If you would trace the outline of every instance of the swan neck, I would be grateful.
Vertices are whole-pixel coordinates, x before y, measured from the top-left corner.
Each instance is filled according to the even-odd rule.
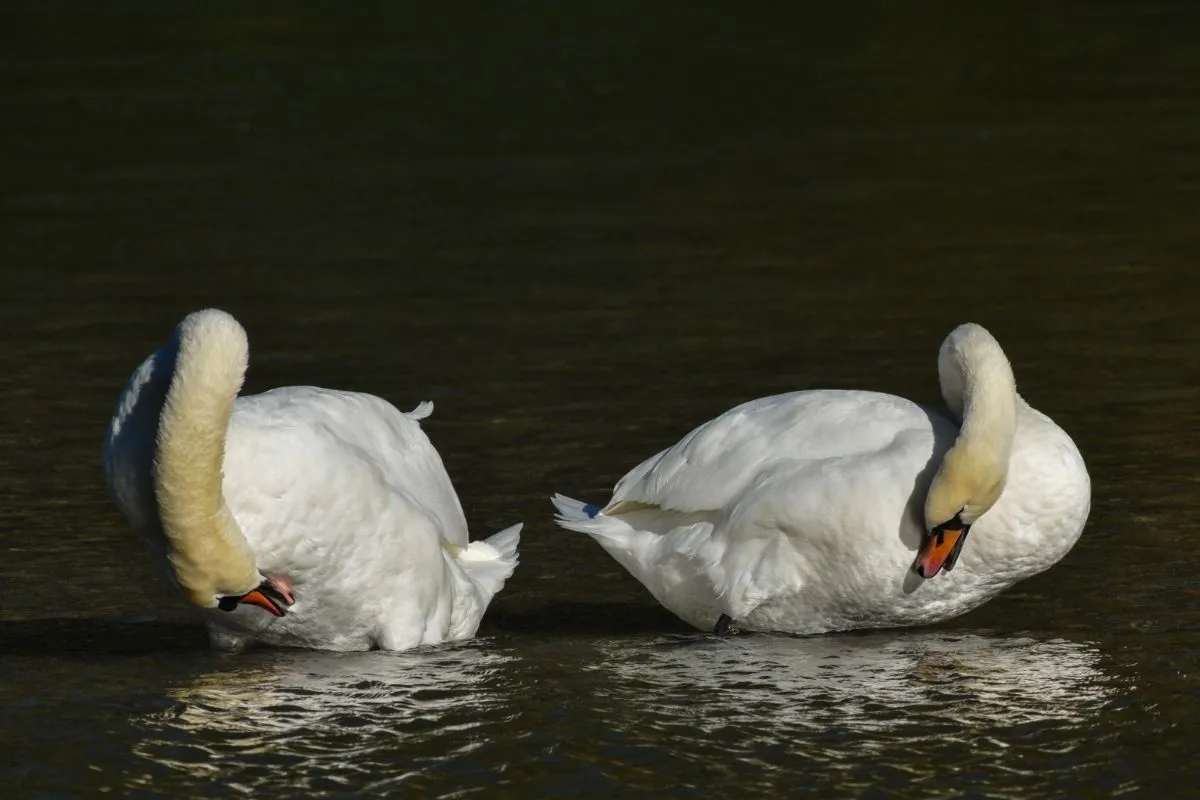
[[[961,423],[957,438],[944,456],[927,494],[925,503],[926,523],[931,528],[957,518],[969,527],[999,499],[1005,486],[1017,423],[1018,396],[1011,365],[996,341],[980,326],[968,324],[954,330],[944,343],[939,358],[939,370],[944,398]]]
[[[216,605],[219,596],[237,596],[252,590],[262,579],[256,567],[254,555],[224,499],[222,488],[226,438],[232,411],[247,367],[248,347],[243,329],[233,318],[221,312],[199,312],[186,318],[176,331],[178,353],[159,421],[154,467],[155,493],[163,532],[170,545],[169,559],[178,581],[194,603],[208,608]]]
[[[961,415],[961,426],[957,444],[976,452],[983,450],[993,454],[1006,469],[1015,431],[1019,397],[1016,392],[1011,370],[1006,361],[1004,364],[984,365],[977,369],[968,371],[964,376]]]

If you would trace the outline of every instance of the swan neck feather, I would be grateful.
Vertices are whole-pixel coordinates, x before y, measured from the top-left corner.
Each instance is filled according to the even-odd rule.
[[[248,344],[245,332],[233,317],[215,309],[191,313],[177,328],[178,355],[158,426],[155,465],[155,492],[163,531],[170,544],[170,563],[181,586],[198,606],[213,607],[222,595],[238,596],[252,590],[262,579],[256,567],[254,555],[224,499],[222,489],[226,437],[235,400],[241,388],[248,362]]]
[[[946,522],[960,512],[965,523],[972,524],[998,500],[1006,484],[1009,460],[1016,431],[1018,399],[1015,380],[1009,361],[994,338],[982,326],[967,324],[955,329],[946,339],[939,355],[939,373],[944,398],[952,411],[960,417],[961,427],[955,442],[943,458],[926,497],[926,524],[931,527]]]

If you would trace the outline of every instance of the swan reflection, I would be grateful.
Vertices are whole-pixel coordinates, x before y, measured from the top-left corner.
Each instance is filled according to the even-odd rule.
[[[1043,641],[956,634],[907,632],[807,638],[755,636],[748,637],[663,640],[636,648],[620,642],[601,646],[603,660],[595,667],[612,675],[603,692],[615,700],[609,707],[643,712],[660,724],[681,723],[705,732],[740,724],[760,734],[794,737],[806,728],[816,731],[878,732],[915,726],[976,730],[1000,728],[1047,720],[1079,724],[1095,714],[1114,691],[1102,670],[1095,646],[1062,640]]]
[[[240,791],[308,796],[351,790],[368,794],[438,796],[479,789],[483,796],[546,796],[613,797],[670,786],[697,796],[793,796],[798,769],[809,796],[841,796],[895,780],[975,781],[979,775],[1000,776],[1014,790],[1038,792],[1110,757],[1093,745],[1068,760],[1062,754],[1088,743],[1109,720],[1119,688],[1106,671],[1100,650],[1087,642],[909,631],[809,638],[684,636],[660,638],[533,637],[513,646],[486,639],[424,650],[349,654],[280,652],[206,658],[207,672],[168,692],[173,707],[135,720],[144,733],[135,750],[145,768],[141,786],[157,791],[217,778]]]
[[[505,675],[512,656],[489,649],[483,641],[401,652],[325,653],[273,651],[225,661],[233,668],[200,675],[188,685],[168,691],[174,707],[138,720],[148,733],[134,749],[137,755],[153,763],[153,772],[181,772],[196,777],[222,776],[223,781],[242,786],[287,784],[312,789],[371,785],[379,789],[415,778],[425,767],[449,758],[461,759],[497,736],[497,729],[516,716]],[[395,761],[398,748],[409,756],[405,764]]]

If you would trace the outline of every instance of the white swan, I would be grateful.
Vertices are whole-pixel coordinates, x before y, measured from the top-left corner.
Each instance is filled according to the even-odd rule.
[[[751,630],[812,634],[850,629],[928,624],[963,614],[1014,583],[1047,569],[1066,554],[1081,534],[1090,506],[1090,480],[1081,456],[1070,437],[1046,416],[1028,406],[1018,394],[1010,365],[998,342],[980,325],[965,324],[952,331],[941,347],[938,364],[942,393],[951,415],[891,395],[857,391],[804,391],[750,401],[708,422],[626,474],[603,509],[555,495],[559,525],[591,535],[668,609],[697,628],[725,631],[731,624]]]
[[[228,313],[210,309],[186,316],[170,341],[136,369],[120,398],[108,432],[104,455],[106,476],[117,505],[193,603],[205,609],[213,647],[236,650],[257,643],[337,650],[400,649],[472,637],[488,604],[516,567],[520,524],[482,541],[469,542],[463,511],[439,455],[417,423],[433,411],[429,402],[406,414],[376,396],[308,387],[288,387],[238,398],[248,361],[248,342],[242,326]]]

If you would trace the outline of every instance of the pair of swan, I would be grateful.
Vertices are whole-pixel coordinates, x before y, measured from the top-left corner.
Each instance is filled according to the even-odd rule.
[[[560,526],[589,534],[671,611],[697,628],[725,632],[739,628],[800,634],[933,623],[965,612],[1060,560],[1078,539],[1089,512],[1090,482],[1082,458],[1068,434],[1018,396],[1010,364],[996,340],[979,325],[965,324],[950,333],[939,352],[939,377],[949,414],[890,395],[855,391],[805,391],[751,401],[715,418],[626,474],[603,507],[554,496]],[[517,567],[520,524],[482,540],[470,541],[462,508],[438,454],[418,424],[433,411],[428,402],[405,414],[373,395],[294,386],[238,398],[248,361],[247,334],[232,316],[212,308],[185,317],[169,342],[146,359],[129,379],[107,433],[104,470],[117,505],[190,600],[205,610],[214,647],[237,650],[258,643],[342,650],[407,648],[472,637],[490,601]]]

